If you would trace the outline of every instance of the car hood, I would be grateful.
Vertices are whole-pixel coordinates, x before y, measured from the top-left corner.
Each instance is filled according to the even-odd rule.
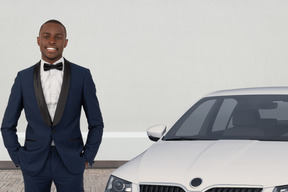
[[[216,141],[160,141],[151,146],[148,150],[143,153],[129,162],[125,164],[113,172],[113,175],[137,184],[158,184],[173,183],[189,190],[201,190],[221,185],[227,187],[227,184],[235,186],[271,187],[279,185],[288,185],[287,167],[288,157],[287,151],[288,147],[288,142],[263,141],[241,140],[218,140]],[[192,179],[201,178],[203,182],[199,187],[193,189],[190,185]]]

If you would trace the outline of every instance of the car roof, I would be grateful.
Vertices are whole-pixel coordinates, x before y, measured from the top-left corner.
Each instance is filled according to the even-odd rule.
[[[239,95],[288,95],[288,86],[286,87],[261,87],[247,88],[233,89],[216,91],[205,95],[204,97],[220,96]]]

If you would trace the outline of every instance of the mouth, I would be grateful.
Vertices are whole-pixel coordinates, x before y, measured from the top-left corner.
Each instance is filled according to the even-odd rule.
[[[57,48],[53,47],[46,47],[46,50],[49,52],[56,52],[57,50]]]

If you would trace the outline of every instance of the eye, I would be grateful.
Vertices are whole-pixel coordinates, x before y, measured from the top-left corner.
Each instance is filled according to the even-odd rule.
[[[44,35],[43,37],[44,39],[48,39],[50,37],[48,35]]]
[[[57,36],[56,38],[57,40],[61,40],[63,38],[61,36]]]

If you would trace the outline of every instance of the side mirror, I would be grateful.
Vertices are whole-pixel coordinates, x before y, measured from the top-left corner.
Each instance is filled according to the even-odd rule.
[[[147,130],[147,134],[150,140],[157,142],[155,141],[157,141],[163,136],[166,131],[166,125],[162,125],[161,123],[161,125],[157,125],[149,128]]]

